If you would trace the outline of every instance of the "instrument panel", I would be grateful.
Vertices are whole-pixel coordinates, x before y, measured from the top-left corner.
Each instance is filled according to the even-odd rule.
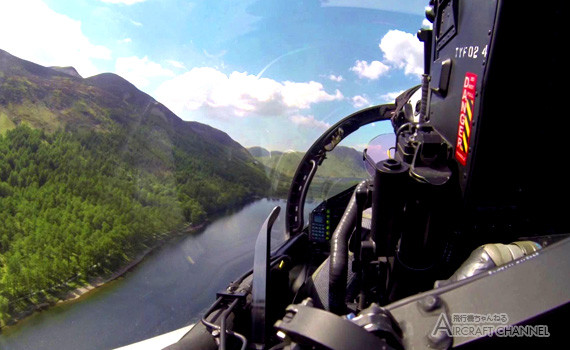
[[[340,221],[353,193],[356,186],[353,186],[348,189],[320,203],[309,215],[309,239],[311,242],[322,243],[328,243],[332,236],[336,227]]]

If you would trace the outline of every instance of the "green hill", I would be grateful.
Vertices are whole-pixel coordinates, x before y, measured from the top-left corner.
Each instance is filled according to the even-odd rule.
[[[32,305],[55,301],[54,296],[72,280],[81,281],[90,276],[112,271],[124,264],[169,231],[201,223],[211,214],[265,193],[269,185],[263,167],[240,145],[223,132],[203,124],[181,120],[163,105],[118,75],[107,73],[84,79],[71,67],[52,69],[19,59],[0,49],[0,223],[0,324],[5,323]]]
[[[308,194],[309,198],[318,199],[324,199],[343,190],[368,176],[364,168],[362,157],[362,153],[350,147],[338,146],[331,152],[327,154],[327,158],[319,168],[314,178]],[[291,152],[269,151],[261,147],[252,147],[247,149],[259,162],[265,166],[267,174],[272,184],[272,190],[274,195],[279,196],[286,196],[288,192],[291,181],[299,164],[305,153],[290,151]]]

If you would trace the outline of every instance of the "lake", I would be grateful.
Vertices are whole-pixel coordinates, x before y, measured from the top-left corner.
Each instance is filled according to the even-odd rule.
[[[255,240],[261,226],[273,207],[279,205],[283,209],[273,228],[272,237],[272,248],[285,240],[284,218],[286,201],[261,199],[229,212],[216,219],[201,231],[184,237],[175,238],[150,254],[136,267],[124,276],[87,294],[78,300],[60,304],[45,311],[34,314],[0,335],[0,350],[34,349],[111,349],[129,344],[180,328],[195,322],[214,300],[216,292],[226,288],[229,283],[252,267]]]

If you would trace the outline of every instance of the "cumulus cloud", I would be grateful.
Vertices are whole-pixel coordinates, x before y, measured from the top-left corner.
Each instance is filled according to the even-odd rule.
[[[423,72],[423,44],[419,41],[415,35],[398,30],[390,30],[381,40],[379,47],[383,54],[383,61],[373,61],[369,63],[364,60],[357,60],[354,66],[350,70],[356,73],[359,77],[374,80],[387,73],[392,69],[403,69],[406,75],[421,75]]]
[[[353,106],[356,108],[360,108],[368,106],[372,105],[371,104],[367,98],[363,96],[359,95],[355,95],[357,96],[352,97],[351,101]]]
[[[228,75],[210,67],[197,67],[161,84],[155,92],[156,97],[180,115],[185,111],[204,110],[211,116],[226,118],[233,116],[244,117],[254,115],[264,116],[291,115],[297,111],[310,108],[313,104],[326,101],[340,100],[344,97],[338,89],[332,94],[325,91],[322,84],[313,81],[307,82],[280,82],[267,78],[259,78],[245,72],[234,72]]]
[[[289,117],[289,119],[293,124],[307,128],[313,128],[326,130],[326,129],[330,128],[330,124],[323,121],[318,120],[312,115],[305,116],[301,115],[293,115]]]
[[[0,23],[0,47],[14,55],[47,66],[74,66],[83,77],[100,73],[93,60],[111,60],[111,50],[104,46],[93,44],[84,34],[81,29],[81,22],[51,10],[42,0],[19,0],[17,1],[0,1],[0,12],[2,16]]]
[[[345,79],[340,75],[337,75],[339,76],[332,74],[331,73],[328,77],[329,80],[337,82],[341,82]]]
[[[400,91],[391,92],[381,95],[380,97],[383,102],[387,102],[392,103],[394,102],[396,98],[404,92],[404,90],[400,90]]]
[[[295,108],[304,109],[310,108],[311,104],[326,101],[340,100],[344,97],[339,90],[336,90],[334,95],[327,93],[324,89],[322,84],[314,81],[298,83],[286,81],[282,85],[280,93],[282,100],[286,106]]]
[[[354,66],[350,70],[354,72],[361,78],[365,78],[373,80],[378,79],[382,75],[389,71],[389,66],[379,61],[373,61],[369,63],[363,60],[357,60]]]
[[[419,41],[415,35],[398,30],[390,30],[382,39],[379,46],[384,55],[384,62],[389,65],[402,69],[406,75],[421,75],[423,72],[423,44]]]
[[[174,73],[170,70],[163,67],[158,63],[149,60],[147,56],[141,58],[134,56],[129,57],[121,57],[116,59],[115,66],[115,72],[135,85],[140,88],[147,87],[150,83],[150,79],[160,77],[169,77],[174,76]]]

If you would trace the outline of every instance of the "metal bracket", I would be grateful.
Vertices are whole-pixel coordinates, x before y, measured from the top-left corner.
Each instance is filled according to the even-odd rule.
[[[301,304],[287,306],[286,313],[283,319],[275,323],[275,327],[282,332],[293,341],[302,345],[314,346],[318,348],[323,348],[339,350],[348,350],[357,349],[361,350],[394,349],[383,340],[348,320],[326,311]]]

